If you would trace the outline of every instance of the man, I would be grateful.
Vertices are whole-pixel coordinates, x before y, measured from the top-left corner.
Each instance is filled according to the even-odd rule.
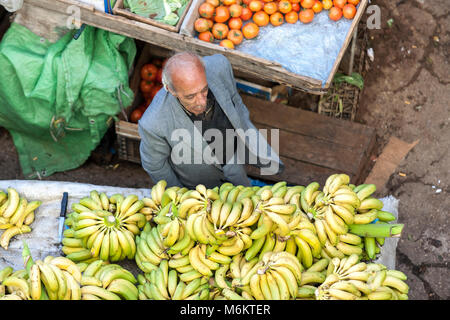
[[[225,56],[218,54],[201,58],[193,53],[181,52],[168,59],[163,70],[163,88],[157,94],[149,107],[138,123],[139,133],[141,138],[140,151],[142,165],[154,183],[163,179],[167,181],[167,185],[193,188],[200,183],[211,189],[227,181],[235,185],[251,186],[245,171],[244,163],[249,163],[265,169],[270,174],[276,174],[285,167],[264,138],[250,121],[249,113],[237,91],[236,84],[230,63]],[[238,131],[255,132],[256,141],[242,135],[229,135]],[[250,159],[256,159],[253,163]]]

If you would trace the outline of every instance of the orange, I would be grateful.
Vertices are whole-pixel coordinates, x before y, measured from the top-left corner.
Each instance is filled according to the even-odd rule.
[[[273,14],[273,13],[277,12],[278,8],[277,4],[274,2],[269,2],[265,4],[263,10],[269,15]]]
[[[346,4],[342,10],[343,14],[343,15],[345,18],[350,20],[353,19],[356,14],[357,11],[355,6],[352,4]]]
[[[253,14],[253,12],[248,8],[246,7],[242,9],[242,13],[240,17],[243,21],[247,21],[247,20],[251,19],[251,18]]]
[[[210,30],[210,28],[211,28],[207,19],[203,18],[199,18],[195,20],[194,24],[194,28],[198,33]]]
[[[241,31],[239,30],[230,30],[230,32],[228,34],[227,39],[232,41],[234,45],[239,45],[243,40],[243,35]]]
[[[337,7],[332,7],[329,11],[329,18],[332,20],[336,21],[340,20],[343,14],[341,9]]]
[[[210,4],[215,7],[219,6],[220,4],[220,0],[206,0],[205,2]]]
[[[274,26],[279,26],[283,24],[284,23],[284,19],[283,15],[279,12],[276,12],[270,16],[270,23]]]
[[[323,7],[325,10],[329,10],[333,5],[333,4],[332,0],[323,0],[322,3]]]
[[[298,21],[299,17],[297,13],[298,12],[292,11],[285,15],[285,19],[287,23],[295,24]]]
[[[220,46],[225,47],[230,49],[234,49],[234,44],[231,40],[226,39],[222,40],[219,44]]]
[[[231,17],[240,17],[242,13],[242,6],[237,4],[234,4],[229,7],[229,12]]]
[[[350,4],[354,4],[352,5],[357,6],[359,4],[360,0],[348,0],[346,1]]]
[[[205,2],[200,5],[198,10],[201,17],[209,19],[213,17],[214,16],[215,8],[214,6],[209,3]]]
[[[221,1],[223,5],[228,6],[230,6],[236,3],[236,0],[223,0]]]
[[[228,26],[226,24],[222,23],[215,23],[213,26],[212,30],[211,30],[214,37],[219,40],[225,39],[227,37],[229,30]]]
[[[252,39],[256,37],[259,33],[259,26],[252,22],[250,22],[243,26],[242,30],[243,36],[247,39]]]
[[[209,31],[204,31],[206,32],[201,32],[198,37],[201,40],[208,42],[214,42],[214,38],[213,34]]]
[[[306,24],[312,22],[314,18],[314,11],[311,9],[304,9],[299,12],[299,19],[301,22]]]
[[[228,21],[228,25],[230,29],[239,30],[242,28],[243,23],[241,18],[237,17],[236,18],[232,18]]]
[[[307,9],[312,8],[315,2],[315,0],[302,0],[301,3],[301,5],[302,7]]]
[[[262,3],[258,0],[252,0],[249,4],[248,6],[251,11],[256,12],[260,11],[264,8],[263,7]]]
[[[214,21],[218,23],[223,23],[227,21],[230,17],[230,13],[229,12],[228,7],[222,5],[215,8],[215,12]]]
[[[312,7],[313,11],[316,13],[318,13],[322,11],[323,7],[322,2],[321,2],[318,0],[316,0],[313,6]]]
[[[291,3],[287,0],[281,0],[278,5],[278,9],[280,12],[285,14],[290,12],[291,10],[292,12],[292,7]]]
[[[334,6],[339,8],[342,9],[345,5],[347,2],[347,0],[333,0],[333,2]]]
[[[265,26],[269,24],[269,15],[265,12],[263,11],[259,11],[255,13],[254,14],[252,18],[255,23],[260,27],[261,27]]]

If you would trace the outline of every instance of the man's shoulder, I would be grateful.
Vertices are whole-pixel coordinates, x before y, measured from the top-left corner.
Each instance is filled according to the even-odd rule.
[[[220,54],[214,54],[214,55],[202,57],[205,63],[205,67],[208,73],[213,73],[217,74],[222,75],[224,71],[230,68],[230,63],[226,57],[224,55]]]
[[[143,129],[157,133],[162,131],[163,129],[167,127],[168,122],[168,118],[170,114],[170,106],[167,97],[167,92],[163,89],[161,89],[146,110],[144,114],[138,123],[138,126]]]

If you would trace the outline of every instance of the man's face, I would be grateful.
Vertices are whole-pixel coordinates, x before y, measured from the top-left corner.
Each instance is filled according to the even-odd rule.
[[[170,92],[178,98],[181,104],[189,111],[197,115],[203,113],[206,109],[207,103],[208,85],[205,72],[202,66],[188,70],[180,70],[179,72],[175,72],[172,76],[172,83],[176,92]]]

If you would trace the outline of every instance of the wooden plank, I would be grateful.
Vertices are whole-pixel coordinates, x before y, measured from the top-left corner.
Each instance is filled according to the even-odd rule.
[[[296,134],[280,129],[279,132],[279,155],[312,164],[333,169],[340,172],[349,172],[353,174],[357,174],[360,168],[360,164],[363,154],[362,150],[356,150],[352,148],[335,144],[330,141],[320,140],[314,137],[308,137]],[[269,133],[271,129],[278,129],[257,122],[253,122],[258,129],[267,129]],[[270,141],[270,134],[268,134],[268,141],[271,146],[273,141]]]
[[[111,15],[95,10],[94,6],[90,6],[71,0],[25,0],[26,3],[43,8],[61,13],[68,17],[67,11],[70,6],[78,6],[80,9],[81,22],[86,24],[150,43],[169,49],[176,51],[188,51],[195,52],[203,56],[220,53],[224,55],[228,58],[234,69],[238,69],[249,74],[251,76],[259,77],[314,94],[323,94],[327,89],[322,87],[321,81],[309,77],[298,75],[285,69],[277,63],[234,50],[227,49],[215,44],[209,43],[187,36],[172,32],[146,24],[119,16]]]
[[[332,118],[309,111],[284,105],[285,104],[271,102],[247,95],[241,95],[244,103],[250,111],[250,117],[253,122],[258,123],[285,130],[294,133],[327,141],[332,141],[333,143],[363,150],[367,148],[370,139],[374,134],[374,129],[358,123]]]
[[[336,59],[329,76],[325,84],[325,87],[329,88],[336,72],[342,59],[349,44],[352,39],[357,26],[359,23],[361,18],[365,11],[368,4],[368,0],[362,0],[359,5],[357,13],[352,21],[352,23],[348,33],[347,34],[342,47]]]
[[[246,165],[247,174],[251,177],[273,182],[281,181],[285,181],[289,184],[296,185],[306,185],[314,181],[318,182],[322,187],[328,177],[336,172],[336,170],[322,167],[281,156],[280,158],[285,165],[285,170],[279,175],[268,176],[260,174],[260,169],[254,166]],[[352,173],[346,172],[341,172],[350,175],[350,181],[354,181],[355,177]]]

